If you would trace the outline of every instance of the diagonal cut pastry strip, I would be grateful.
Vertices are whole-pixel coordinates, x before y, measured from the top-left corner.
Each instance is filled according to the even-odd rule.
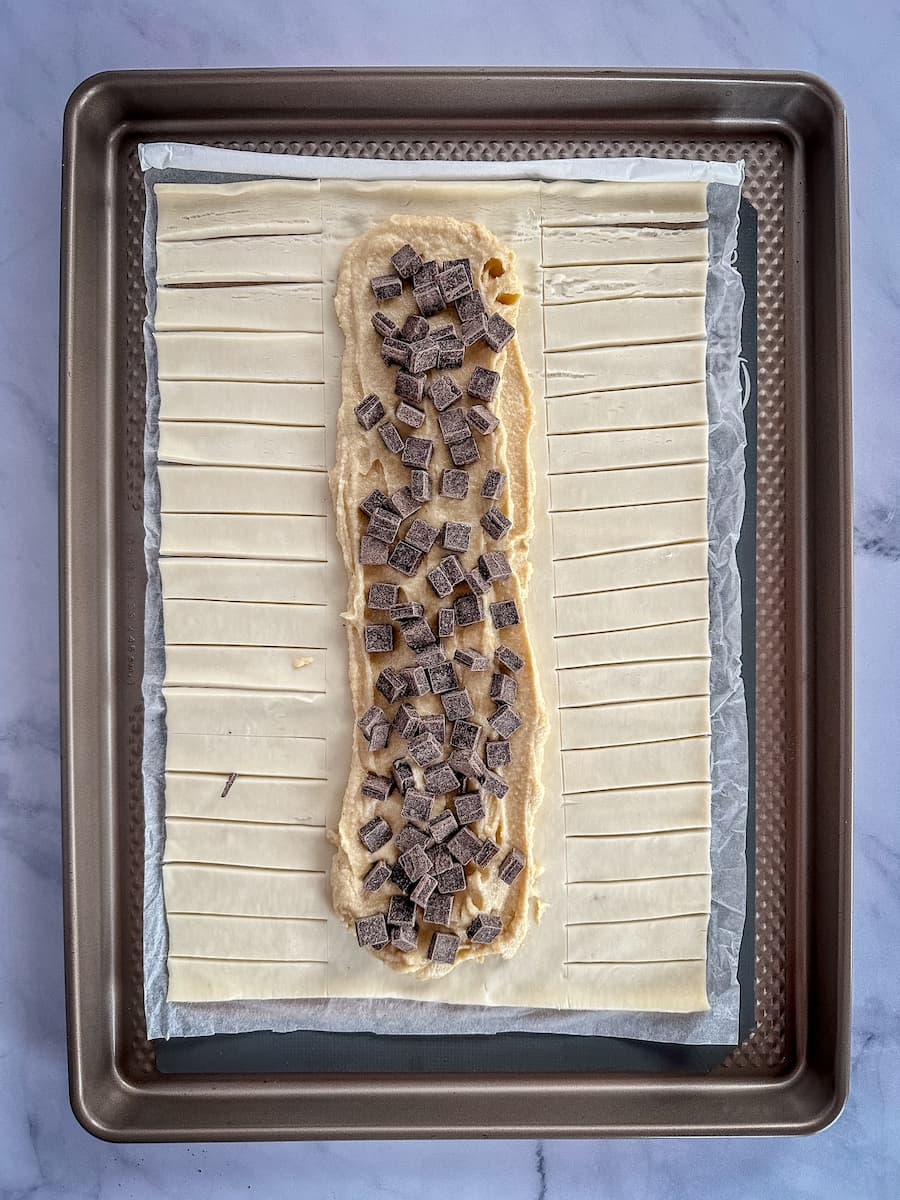
[[[454,466],[441,434],[437,412],[427,397],[423,402],[425,424],[408,429],[394,419],[396,366],[384,364],[372,316],[381,310],[399,327],[417,310],[409,283],[396,298],[376,300],[370,280],[392,271],[391,256],[408,243],[427,261],[469,260],[487,309],[515,325],[520,295],[513,253],[483,226],[443,217],[395,216],[355,240],[345,252],[336,293],[336,312],[346,340],[342,368],[342,402],[337,421],[335,465],[331,477],[337,531],[348,574],[347,622],[350,686],[357,719],[378,703],[392,720],[402,699],[413,704],[421,715],[443,713],[439,695],[405,696],[390,704],[375,688],[380,671],[415,665],[415,655],[405,644],[399,622],[394,621],[393,652],[368,654],[363,643],[365,626],[391,624],[388,613],[367,610],[368,589],[379,581],[400,586],[400,602],[420,602],[433,629],[439,611],[470,592],[465,583],[440,600],[425,576],[449,552],[438,541],[412,577],[405,577],[388,565],[362,565],[359,545],[370,519],[358,506],[376,488],[389,497],[410,483],[410,468],[386,447],[376,428],[362,429],[354,410],[372,392],[381,398],[386,416],[407,436],[430,438],[435,445],[430,463],[432,498],[401,524],[398,542],[417,518],[440,530],[448,520],[471,525],[470,549],[458,555],[466,572],[477,566],[479,554],[500,549],[513,570],[484,596],[485,620],[460,629],[439,643],[449,661],[460,647],[485,655],[489,668],[475,671],[455,662],[458,685],[468,690],[475,710],[471,717],[491,739],[496,737],[487,721],[497,707],[489,696],[493,673],[505,674],[493,659],[497,646],[504,645],[525,661],[515,676],[515,708],[524,723],[511,738],[512,762],[497,771],[508,790],[502,798],[483,792],[486,815],[467,826],[476,837],[495,841],[501,850],[486,866],[466,865],[466,890],[455,894],[453,914],[447,926],[428,923],[419,907],[415,916],[421,927],[413,950],[374,945],[375,952],[395,969],[435,978],[453,965],[428,956],[433,934],[451,931],[461,938],[455,961],[515,953],[525,936],[534,906],[530,903],[535,875],[532,852],[535,812],[542,796],[541,767],[547,720],[528,634],[523,622],[497,630],[490,614],[490,604],[514,600],[521,615],[530,572],[527,556],[533,525],[534,479],[528,444],[533,415],[531,392],[521,353],[514,338],[496,354],[483,340],[468,348],[461,368],[428,372],[426,383],[448,375],[464,393],[452,410],[469,410],[476,402],[464,394],[475,367],[499,371],[502,381],[489,409],[500,421],[495,433],[476,437],[480,458],[468,466],[469,487],[464,499],[441,495],[441,472]],[[331,876],[335,909],[347,923],[384,912],[399,889],[390,881],[373,894],[362,883],[379,859],[393,865],[399,854],[394,839],[372,852],[360,841],[360,828],[377,816],[386,820],[395,838],[405,824],[399,790],[380,800],[361,792],[368,771],[390,779],[394,760],[409,759],[408,746],[395,729],[386,749],[372,750],[359,730],[354,742]],[[499,916],[503,930],[488,945],[467,939],[466,930],[480,914]],[[513,523],[507,536],[494,541],[479,522],[493,505]],[[499,867],[513,848],[525,856],[525,868],[509,886],[501,880]],[[499,500],[484,498],[481,487],[490,468],[505,473],[506,485]],[[431,319],[431,329],[460,324],[452,304]],[[431,816],[455,806],[448,795],[435,795]],[[449,756],[450,720],[440,758]],[[414,764],[417,787],[422,788],[422,768]]]

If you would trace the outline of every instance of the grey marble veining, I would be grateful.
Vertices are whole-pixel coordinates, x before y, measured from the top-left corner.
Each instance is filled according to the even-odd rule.
[[[765,0],[739,6],[732,0],[634,0],[626,6],[592,2],[488,4],[458,0],[437,20],[430,4],[397,0],[392,5],[201,0],[195,3],[80,0],[0,0],[0,627],[0,1072],[0,1198],[115,1197],[354,1196],[434,1196],[438,1179],[460,1200],[493,1194],[560,1200],[601,1197],[887,1198],[900,1194],[900,811],[900,741],[897,724],[900,647],[900,338],[900,240],[897,236],[900,14],[888,0],[861,5]],[[109,1146],[92,1139],[77,1126],[67,1103],[62,973],[58,789],[56,514],[56,386],[60,125],[65,98],[82,77],[107,68],[271,65],[484,64],[701,66],[805,69],[822,74],[842,93],[849,110],[852,156],[857,497],[857,756],[856,925],[853,1095],[840,1122],[812,1140],[499,1143]]]

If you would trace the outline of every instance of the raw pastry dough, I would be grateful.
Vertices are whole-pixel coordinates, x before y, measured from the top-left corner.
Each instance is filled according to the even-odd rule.
[[[183,331],[157,333],[156,340],[160,379],[243,380],[257,382],[323,382],[322,339],[319,334],[306,332],[274,333]]]
[[[265,425],[325,426],[324,384],[254,382],[250,381],[160,380],[160,422],[177,420],[251,423]]]
[[[295,236],[237,237],[199,241],[165,242],[158,244],[158,283],[165,285],[260,282],[313,282],[321,279],[321,238],[309,235]]]
[[[160,464],[161,512],[302,515],[327,515],[328,491],[323,472],[284,469],[197,467]]]
[[[263,285],[219,287],[166,287],[158,289],[155,322],[156,330],[304,331],[321,332],[322,320],[321,284],[267,284]]]

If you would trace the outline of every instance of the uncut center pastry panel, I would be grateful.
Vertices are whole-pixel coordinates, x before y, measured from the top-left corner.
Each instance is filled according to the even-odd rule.
[[[706,505],[705,290],[707,260],[704,186],[539,184],[409,185],[292,182],[224,188],[158,187],[160,444],[167,723],[165,892],[170,933],[170,1000],[393,994],[456,1002],[695,1010],[705,1007],[706,931],[709,907],[709,674]],[[359,947],[330,910],[325,879],[333,849],[324,831],[336,827],[352,728],[340,614],[346,588],[327,491],[326,468],[332,460],[341,340],[333,313],[333,289],[344,245],[399,208],[403,197],[418,210],[482,221],[516,250],[525,290],[519,336],[538,403],[536,517],[528,619],[547,610],[544,697],[555,718],[539,823],[545,834],[537,889],[549,904],[513,959],[459,969],[423,986],[397,977]]]

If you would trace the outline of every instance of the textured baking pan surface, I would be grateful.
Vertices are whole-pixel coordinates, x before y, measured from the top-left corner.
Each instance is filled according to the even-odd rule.
[[[71,1099],[78,1119],[99,1136],[123,1140],[804,1132],[823,1127],[838,1114],[848,1089],[850,780],[849,345],[846,145],[843,107],[822,82],[803,76],[640,72],[489,72],[145,72],[98,76],[78,88],[67,109],[64,152],[61,377],[61,536],[67,969]],[[514,1068],[498,1039],[399,1039],[391,1056],[374,1036],[286,1034],[295,1043],[219,1038],[157,1048],[146,1040],[142,998],[143,808],[141,781],[144,564],[142,510],[144,392],[142,239],[143,191],[136,144],[149,140],[182,140],[281,154],[505,160],[603,155],[745,159],[745,195],[757,218],[757,368],[755,928],[750,934],[756,1005],[739,1048],[698,1060],[635,1045],[586,1047],[583,1039],[533,1037]],[[551,1042],[581,1044],[577,1055]]]

